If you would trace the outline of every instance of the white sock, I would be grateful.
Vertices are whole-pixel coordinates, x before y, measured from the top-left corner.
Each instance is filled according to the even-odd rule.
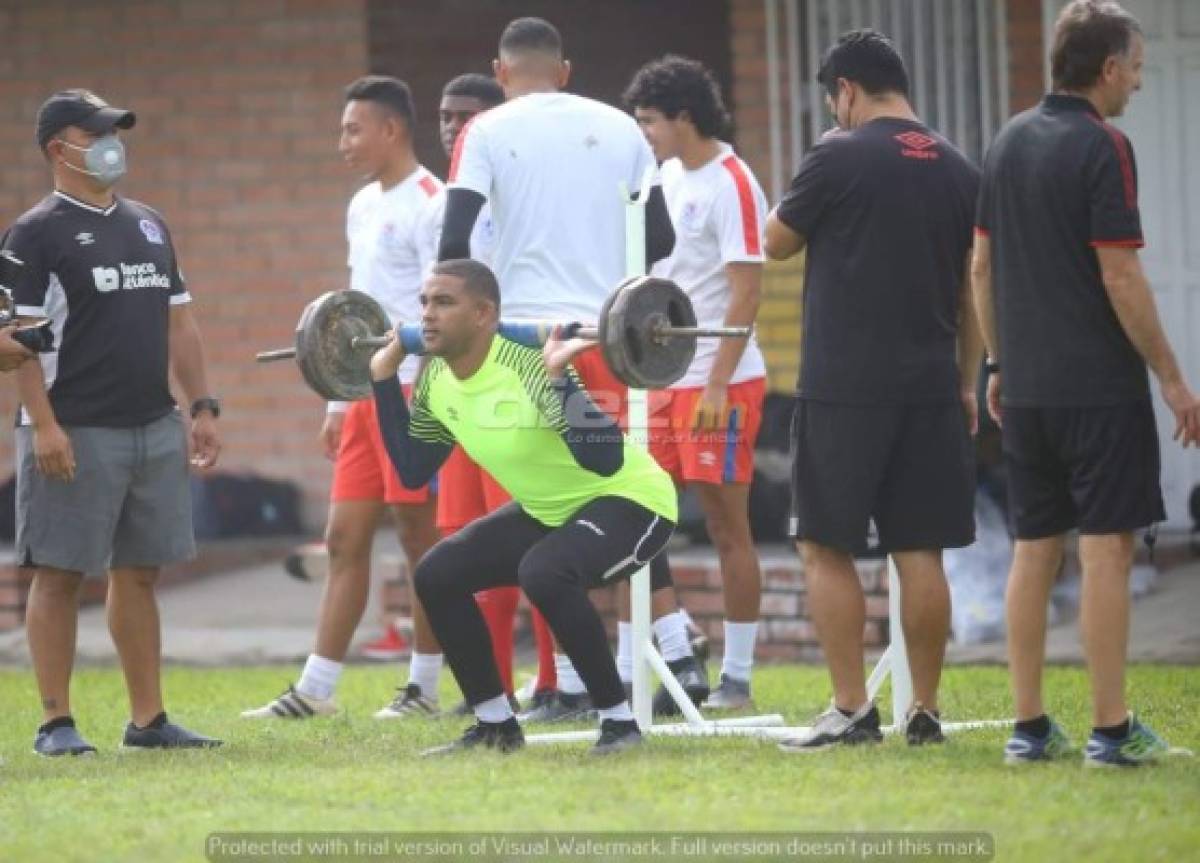
[[[659,618],[653,622],[653,627],[663,659],[669,662],[693,655],[688,637],[685,620],[680,612],[676,611]]]
[[[438,681],[443,661],[443,654],[419,654],[414,651],[410,659],[409,678],[408,682],[419,686],[422,694],[427,698],[436,702],[438,698]]]
[[[555,654],[555,664],[557,679],[557,687],[559,691],[569,694],[577,694],[585,692],[586,688],[569,658],[564,654]]]
[[[311,654],[306,661],[301,677],[295,688],[303,695],[322,700],[326,700],[332,697],[343,668],[343,663]]]
[[[632,653],[632,623],[623,621],[618,621],[618,648],[616,662],[620,679],[624,684],[632,681],[633,658]]]
[[[626,721],[630,721],[634,719],[628,700],[624,700],[618,705],[608,708],[597,709],[599,721],[602,722],[607,719]]]
[[[721,673],[731,678],[741,681],[749,681],[751,674],[758,622],[736,622],[724,621],[724,652]]]
[[[501,723],[514,716],[506,694],[502,694],[479,704],[474,706],[473,710],[477,719],[482,722],[493,723]]]

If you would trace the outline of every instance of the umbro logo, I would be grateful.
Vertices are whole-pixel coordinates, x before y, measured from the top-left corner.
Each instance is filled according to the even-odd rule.
[[[75,235],[75,238],[81,246],[86,246],[94,244],[95,241],[93,233],[84,231],[86,232],[81,232]]]
[[[456,408],[452,406],[447,406],[447,412],[449,419],[455,422],[459,422],[459,416]]]
[[[938,143],[935,138],[916,131],[910,131],[893,136],[902,146],[901,155],[910,158],[925,160],[937,160],[941,155],[934,149]]]

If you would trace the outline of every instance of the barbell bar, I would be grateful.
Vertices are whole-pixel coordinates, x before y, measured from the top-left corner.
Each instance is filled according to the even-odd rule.
[[[562,338],[579,337],[598,341],[606,363],[617,377],[630,387],[652,389],[667,387],[683,376],[694,357],[696,338],[748,338],[751,327],[698,327],[689,297],[671,281],[652,277],[637,277],[623,281],[604,303],[598,325],[515,320],[499,322],[498,333],[507,339],[531,347],[542,347],[558,325],[563,327]],[[350,401],[369,397],[371,392],[369,366],[371,351],[388,345],[390,324],[381,306],[367,294],[351,290],[330,292],[308,304],[297,325],[294,347],[256,353],[256,361],[264,363],[294,358],[311,388],[326,399]],[[420,324],[403,324],[394,329],[407,354],[423,354],[425,350]]]

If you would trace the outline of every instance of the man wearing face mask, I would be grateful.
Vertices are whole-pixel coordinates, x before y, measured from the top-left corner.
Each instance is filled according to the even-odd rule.
[[[212,747],[221,743],[167,721],[160,682],[160,629],[154,587],[160,567],[194,555],[188,471],[189,432],[170,392],[170,370],[190,404],[192,465],[204,469],[216,463],[220,446],[215,421],[220,410],[207,385],[202,343],[166,223],[154,209],[114,194],[112,187],[125,174],[125,152],[117,131],[134,127],[134,113],[112,107],[87,90],[65,90],[52,95],[39,109],[35,137],[53,173],[54,191],[10,227],[0,246],[23,263],[11,289],[18,316],[50,317],[59,350],[23,364],[17,372],[21,409],[17,433],[17,552],[19,564],[34,570],[26,617],[28,641],[45,717],[33,747],[41,755],[87,754],[96,751],[76,730],[69,703],[79,592],[84,574],[109,570],[108,622],[126,680],[132,716],[122,738],[124,748]]]
[[[836,745],[879,741],[879,713],[865,691],[863,647],[865,602],[852,555],[864,549],[870,520],[877,526],[882,548],[895,560],[902,586],[902,615],[916,698],[908,708],[906,735],[910,745],[942,741],[937,693],[949,621],[949,595],[942,566],[942,549],[973,542],[973,454],[970,438],[976,424],[975,384],[982,356],[967,274],[979,173],[953,146],[918,120],[908,100],[908,77],[903,61],[889,38],[869,29],[846,33],[826,53],[818,76],[841,131],[824,136],[806,155],[786,196],[766,222],[766,252],[773,259],[788,258],[807,246],[803,351],[795,420],[792,530],[804,560],[810,610],[829,666],[834,692],[832,707],[815,722],[811,734],[780,744],[788,752],[808,752]]]

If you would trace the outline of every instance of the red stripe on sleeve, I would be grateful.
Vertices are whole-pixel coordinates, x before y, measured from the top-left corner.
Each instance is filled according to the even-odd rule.
[[[722,161],[722,165],[728,170],[734,181],[739,200],[746,253],[752,255],[761,255],[760,233],[755,203],[750,184],[744,169],[737,157],[731,154]]]
[[[1127,208],[1132,210],[1136,208],[1136,193],[1128,142],[1119,130],[1107,123],[1093,117],[1092,119],[1109,135],[1117,151],[1123,183],[1125,201]]]
[[[438,185],[431,176],[425,174],[418,182],[418,184],[428,197],[432,197],[436,195],[438,191]]]
[[[1130,238],[1132,239],[1108,240],[1092,240],[1089,245],[1096,248],[1110,247],[1129,248],[1140,248],[1145,245],[1144,240],[1140,238]]]
[[[456,139],[452,154],[448,177],[448,182],[454,182],[457,178],[457,174],[462,152],[467,134],[475,118],[471,118],[463,127]]]

